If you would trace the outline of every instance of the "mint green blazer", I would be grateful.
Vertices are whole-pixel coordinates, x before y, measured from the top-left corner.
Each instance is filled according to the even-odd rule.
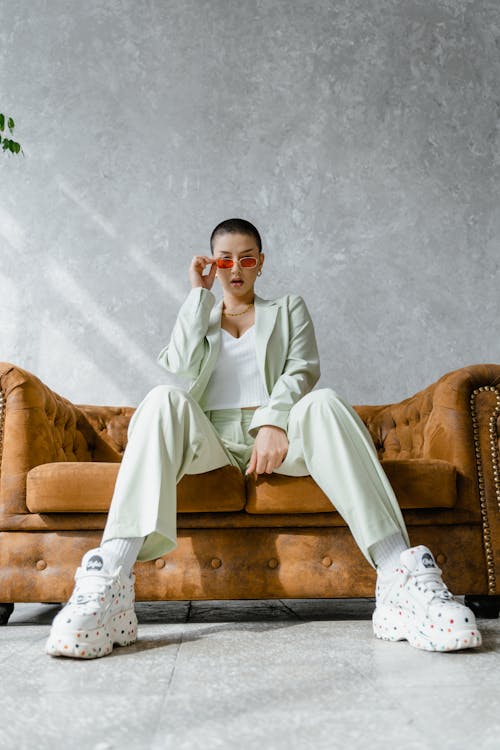
[[[269,403],[256,409],[248,431],[254,438],[259,428],[264,425],[274,425],[286,431],[290,409],[298,400],[312,389],[320,377],[319,355],[312,320],[303,299],[297,295],[288,294],[277,299],[267,300],[255,295],[255,331],[257,362],[269,394]],[[168,345],[162,349],[157,358],[158,363],[170,372],[192,379],[188,391],[204,410],[204,393],[216,362],[220,347],[222,302],[215,304],[215,294],[201,287],[192,289],[181,306]]]

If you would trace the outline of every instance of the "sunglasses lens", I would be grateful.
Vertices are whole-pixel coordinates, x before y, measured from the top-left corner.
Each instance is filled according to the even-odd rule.
[[[220,258],[216,260],[217,266],[217,267],[221,269],[228,269],[232,268],[233,264],[233,260],[232,259],[224,258]]]
[[[256,266],[257,262],[256,258],[250,257],[245,257],[240,260],[240,263],[241,267],[246,268],[252,268]]]

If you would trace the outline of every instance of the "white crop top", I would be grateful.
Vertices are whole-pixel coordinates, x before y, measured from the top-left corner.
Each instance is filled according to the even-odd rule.
[[[203,396],[204,407],[206,411],[218,409],[251,407],[264,405],[268,402],[269,398],[263,379],[257,365],[255,341],[255,327],[254,325],[238,338],[234,337],[224,329],[221,329],[221,338],[219,355]]]

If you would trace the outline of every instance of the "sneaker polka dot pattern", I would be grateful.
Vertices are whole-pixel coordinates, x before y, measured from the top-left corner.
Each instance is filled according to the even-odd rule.
[[[421,545],[401,553],[401,566],[395,569],[392,578],[388,581],[377,581],[376,596],[377,604],[372,618],[374,634],[379,638],[390,641],[407,640],[413,647],[433,651],[451,651],[480,646],[482,641],[473,612],[452,596],[441,577],[441,571],[436,564],[431,552],[427,547]]]
[[[137,618],[134,610],[135,596],[134,588],[135,578],[133,572],[128,578],[123,574],[121,568],[115,571],[107,568],[98,548],[89,551],[83,556],[82,564],[75,573],[75,588],[67,603],[54,619],[46,646],[46,652],[52,656],[65,656],[89,659],[104,656],[110,653],[115,645],[127,646],[137,641]],[[86,568],[86,563],[89,559],[93,563]],[[103,564],[99,569],[99,559]]]

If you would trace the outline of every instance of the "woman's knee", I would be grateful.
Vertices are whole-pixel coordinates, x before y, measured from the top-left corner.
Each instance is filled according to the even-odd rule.
[[[303,397],[300,401],[304,406],[307,406],[315,404],[331,403],[340,400],[340,398],[336,392],[332,389],[327,387],[311,391]]]
[[[187,392],[183,389],[173,385],[167,384],[159,384],[151,389],[146,395],[146,398],[156,398],[160,400],[163,400],[171,398],[187,398],[188,396]]]
[[[186,391],[179,387],[167,384],[161,384],[152,388],[145,396],[142,403],[148,404],[149,407],[153,404],[160,409],[178,405],[185,402],[191,398]]]
[[[152,417],[156,417],[160,418],[173,410],[177,412],[181,406],[191,399],[188,393],[182,389],[168,384],[161,384],[152,388],[144,397],[132,415],[128,425],[129,436],[137,421],[144,418],[149,421]]]

